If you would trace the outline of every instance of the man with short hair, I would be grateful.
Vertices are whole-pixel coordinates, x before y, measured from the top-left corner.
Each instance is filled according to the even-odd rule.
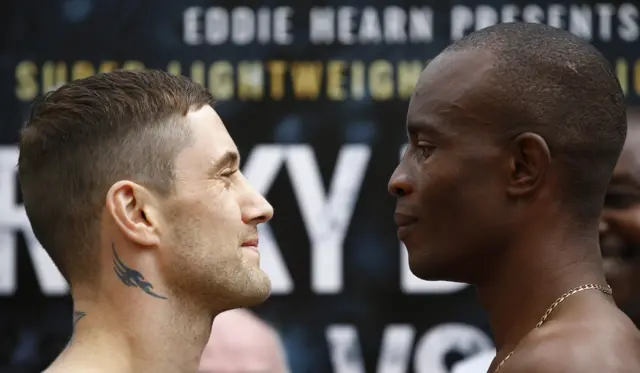
[[[607,281],[612,286],[613,296],[618,306],[629,316],[636,326],[640,328],[640,118],[638,110],[628,110],[629,124],[625,144],[616,166],[606,194],[600,229],[600,245],[604,259],[604,268]],[[485,373],[490,365],[496,353],[495,349],[490,349],[479,353],[455,365],[451,373]]]
[[[36,236],[70,284],[75,310],[75,329],[69,345],[46,372],[99,372],[173,373],[197,371],[203,349],[209,337],[213,318],[224,310],[257,304],[265,300],[270,292],[270,280],[259,267],[257,225],[270,219],[274,211],[265,199],[251,188],[239,170],[239,157],[237,148],[214,109],[211,95],[200,86],[185,78],[158,71],[117,71],[74,81],[48,94],[35,104],[20,137],[19,175],[26,212]]]
[[[629,318],[616,307],[603,273],[598,230],[603,198],[626,136],[626,118],[623,92],[609,63],[594,47],[566,31],[540,24],[510,23],[492,26],[473,33],[448,47],[423,70],[412,97],[407,116],[408,148],[390,180],[389,191],[398,198],[395,217],[399,238],[406,244],[411,271],[421,279],[466,282],[477,286],[479,298],[489,315],[498,353],[488,372],[543,373],[640,372],[640,335]]]
[[[284,348],[280,337],[275,329],[246,309],[234,309],[218,315],[214,321],[210,338],[204,350],[200,364],[199,373],[290,373]]]

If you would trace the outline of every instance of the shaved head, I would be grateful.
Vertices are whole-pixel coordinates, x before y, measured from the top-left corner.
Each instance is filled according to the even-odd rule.
[[[624,94],[610,64],[599,51],[582,39],[566,31],[545,25],[529,23],[508,23],[490,27],[474,33],[447,48],[443,54],[470,51],[479,51],[493,56],[489,73],[483,77],[488,80],[482,87],[484,99],[476,101],[493,108],[493,116],[487,119],[498,126],[498,133],[507,138],[528,131],[540,134],[546,141],[553,157],[564,169],[564,199],[579,217],[586,216],[592,218],[600,212],[603,196],[625,140],[627,130]]]

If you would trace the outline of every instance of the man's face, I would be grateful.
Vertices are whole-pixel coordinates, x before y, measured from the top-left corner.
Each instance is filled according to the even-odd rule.
[[[626,143],[614,172],[605,200],[604,208],[600,226],[600,238],[605,270],[608,282],[612,287],[614,297],[619,306],[633,318],[636,323],[640,323],[640,130],[635,126],[629,129]]]
[[[266,299],[270,292],[270,279],[259,267],[258,236],[257,225],[268,221],[273,215],[273,208],[262,196],[253,190],[239,170],[239,158],[236,146],[216,112],[208,105],[199,110],[190,112],[186,117],[193,141],[178,154],[174,164],[175,176],[175,193],[163,202],[162,210],[167,223],[168,233],[163,238],[164,268],[168,284],[177,287],[176,293],[183,294],[189,298],[203,302],[205,306],[212,301],[225,302],[224,306],[233,307],[253,305]]]
[[[465,51],[442,54],[430,63],[421,76],[409,105],[407,120],[409,143],[407,150],[389,181],[389,191],[397,197],[395,220],[399,226],[398,235],[407,247],[410,267],[413,273],[422,279],[437,280],[470,281],[491,249],[499,244],[501,228],[505,226],[504,202],[506,198],[503,182],[507,167],[503,151],[497,144],[491,128],[490,117],[484,114],[486,77],[492,65],[492,56],[480,51]]]

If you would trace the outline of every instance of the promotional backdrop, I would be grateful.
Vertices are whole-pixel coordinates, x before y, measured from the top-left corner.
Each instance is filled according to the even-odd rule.
[[[217,108],[242,153],[244,174],[275,206],[276,217],[261,229],[262,264],[273,280],[273,297],[255,310],[282,333],[293,373],[447,373],[456,361],[492,345],[485,317],[474,298],[474,290],[463,284],[418,281],[408,270],[406,254],[397,239],[392,217],[395,202],[386,192],[387,181],[397,163],[406,140],[404,124],[408,100],[421,69],[446,46],[469,32],[500,22],[517,21],[540,22],[568,29],[592,42],[611,60],[631,103],[640,103],[640,6],[635,3],[505,2],[494,0],[478,6],[474,1],[328,1],[319,6],[310,1],[271,1],[13,0],[1,4],[0,87],[0,372],[34,372],[44,368],[67,342],[71,327],[71,305],[66,284],[31,233],[16,182],[17,132],[33,98],[66,82],[116,68],[157,68],[188,76],[209,89],[219,102]]]

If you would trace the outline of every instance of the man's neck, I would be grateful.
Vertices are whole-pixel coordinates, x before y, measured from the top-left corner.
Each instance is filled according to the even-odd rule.
[[[182,303],[169,300],[158,300],[141,293],[135,301],[125,302],[107,302],[105,298],[94,302],[75,301],[75,310],[86,313],[77,323],[71,343],[60,358],[70,363],[83,359],[103,367],[105,372],[140,373],[150,372],[157,373],[197,372],[202,352],[209,338],[213,317],[210,312],[198,312],[187,307]]]
[[[489,315],[498,354],[513,350],[523,337],[533,329],[545,312],[557,298],[574,287],[591,283],[605,285],[606,281],[602,269],[597,234],[589,237],[552,232],[534,235],[532,239],[523,239],[518,247],[513,246],[497,261],[491,276],[478,284],[478,297]]]

